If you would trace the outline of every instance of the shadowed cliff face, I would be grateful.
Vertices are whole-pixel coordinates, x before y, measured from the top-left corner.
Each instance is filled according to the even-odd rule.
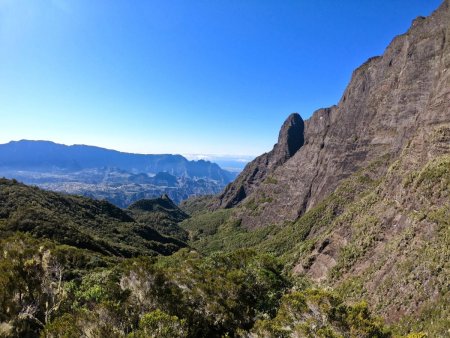
[[[264,200],[264,206],[256,212],[249,213],[244,210],[237,210],[244,226],[255,227],[296,219],[331,193],[342,180],[374,160],[387,154],[394,160],[417,133],[431,125],[450,123],[450,18],[449,1],[446,0],[434,14],[427,18],[420,17],[414,20],[409,31],[393,40],[382,56],[371,58],[356,70],[338,105],[317,111],[303,124],[294,135],[285,128],[292,116],[284,123],[280,136],[285,135],[270,153],[262,155],[249,164],[235,182],[228,186],[221,196],[218,206],[227,208],[250,201]],[[288,144],[295,144],[291,152]]]
[[[291,157],[303,146],[304,142],[304,123],[302,119],[299,114],[293,112],[286,120],[283,124],[280,131],[278,141],[273,150],[272,149],[273,165],[276,166],[280,165],[285,162]]]
[[[283,164],[297,152],[304,145],[304,123],[299,114],[293,113],[286,119],[281,128],[279,135],[278,142],[271,151],[260,156],[246,166],[244,170],[233,183],[228,185],[224,191],[219,197],[216,207],[229,208],[237,205],[256,189],[276,168]]]

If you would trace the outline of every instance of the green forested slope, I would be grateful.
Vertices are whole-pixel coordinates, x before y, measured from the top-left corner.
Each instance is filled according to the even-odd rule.
[[[128,257],[140,255],[169,254],[186,245],[182,241],[162,235],[150,224],[137,221],[129,214],[107,202],[94,200],[82,197],[59,194],[24,185],[10,180],[0,179],[0,228],[3,234],[18,231],[28,233],[37,238],[50,238],[60,243],[90,250],[109,255],[123,256]]]
[[[104,202],[47,192],[9,180],[1,180],[0,263],[0,336],[11,337],[244,337],[264,336],[271,337],[289,336],[297,332],[306,332],[312,337],[327,337],[331,334],[360,337],[383,337],[391,335],[377,319],[373,319],[364,305],[345,305],[336,295],[315,289],[307,289],[312,285],[307,281],[291,277],[280,260],[271,254],[247,249],[204,255],[192,249],[183,249],[168,256],[154,254],[173,252],[184,243],[160,234],[146,223],[156,224],[161,220],[161,227],[172,232],[177,226],[174,222],[187,217],[166,199],[146,200],[124,211]],[[203,224],[208,223],[218,215],[204,215]],[[144,236],[141,229],[147,229],[145,234],[156,234],[150,239]],[[292,307],[300,298],[303,302],[301,307]],[[330,322],[321,320],[322,316],[330,316]],[[228,217],[224,211],[219,223]]]
[[[167,236],[172,237],[184,242],[188,239],[187,233],[185,230],[178,226],[178,223],[190,217],[184,212],[173,202],[169,199],[167,195],[163,195],[161,198],[139,200],[128,207],[128,208],[135,220],[150,226],[162,234]]]
[[[240,228],[239,216],[250,208],[253,213],[263,204],[245,205],[235,209],[201,213],[181,223],[190,233],[190,245],[205,253],[221,250],[227,252],[243,247],[250,247],[257,251],[273,254],[281,260],[287,273],[292,275],[294,281],[308,281],[314,285],[333,288],[345,301],[355,302],[365,298],[372,311],[385,318],[396,333],[405,334],[411,331],[424,331],[431,337],[443,337],[448,335],[450,314],[447,305],[450,293],[450,160],[447,154],[447,137],[438,141],[433,136],[442,134],[446,127],[439,126],[429,131],[430,138],[427,142],[414,145],[414,140],[397,159],[386,157],[380,158],[341,183],[335,192],[294,222],[253,229]],[[421,157],[420,153],[428,154]]]

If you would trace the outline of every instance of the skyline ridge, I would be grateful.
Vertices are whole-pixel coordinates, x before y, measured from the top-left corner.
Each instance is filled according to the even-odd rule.
[[[424,3],[418,0],[379,4],[350,1],[338,4],[325,0],[313,4],[297,2],[257,4],[252,3],[200,4],[190,6],[178,0],[170,5],[161,1],[138,2],[133,6],[119,3],[109,6],[102,2],[93,5],[84,0],[74,3],[63,1],[63,7],[40,0],[30,5],[23,0],[0,3],[0,48],[5,51],[0,57],[4,70],[0,85],[3,124],[9,126],[0,136],[0,143],[16,138],[49,139],[66,144],[89,144],[136,153],[239,153],[257,155],[270,150],[280,125],[289,112],[299,111],[305,120],[318,108],[337,104],[353,69],[374,55],[380,55],[393,36],[404,33],[416,16],[429,14],[442,2],[435,0]]]

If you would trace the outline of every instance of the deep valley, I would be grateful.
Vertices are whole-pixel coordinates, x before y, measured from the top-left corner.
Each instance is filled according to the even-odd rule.
[[[251,161],[237,177],[209,161],[190,161],[178,155],[137,155],[84,146],[70,146],[27,141],[0,145],[0,175],[9,177],[0,179],[0,337],[209,337],[280,338],[284,337],[363,338],[380,337],[429,338],[450,336],[450,0],[445,0],[431,16],[416,18],[407,32],[394,38],[383,54],[370,59],[354,71],[350,82],[337,105],[317,110],[308,120],[293,112],[285,119],[274,148]]]

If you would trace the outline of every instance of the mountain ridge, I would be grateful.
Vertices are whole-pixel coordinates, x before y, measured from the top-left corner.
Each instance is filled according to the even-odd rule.
[[[450,20],[449,1],[446,0],[429,18],[420,17],[413,21],[411,28],[405,33],[393,39],[383,55],[371,58],[355,70],[349,83],[337,105],[317,110],[305,123],[303,146],[282,165],[278,166],[271,171],[270,179],[254,179],[248,172],[264,172],[267,168],[265,159],[266,155],[262,155],[249,164],[236,180],[227,187],[225,191],[237,191],[243,198],[233,205],[242,206],[247,202],[260,198],[265,200],[264,207],[251,214],[241,211],[242,225],[252,227],[279,224],[287,220],[293,221],[316,205],[333,191],[341,180],[367,165],[373,159],[390,154],[395,158],[416,132],[416,125],[449,123],[448,102],[449,61],[450,35],[448,24]],[[221,195],[215,205],[219,207],[227,207],[221,202],[226,196]]]
[[[21,232],[31,234],[36,238],[49,238],[61,243],[111,256],[126,257],[141,255],[170,254],[186,245],[183,241],[160,233],[156,229],[153,224],[145,220],[137,221],[136,216],[105,201],[100,201],[82,197],[46,191],[38,188],[25,185],[16,181],[2,178],[0,182],[0,232],[5,233]],[[178,216],[182,212],[170,201],[173,208],[166,213],[173,212]]]
[[[157,197],[163,194],[168,194],[177,204],[188,197],[217,193],[237,175],[224,170],[213,162],[201,160],[197,161],[190,161],[180,155],[163,154],[157,155],[151,155],[126,153],[92,146],[78,145],[67,146],[49,141],[32,141],[22,140],[0,145],[0,176],[16,179],[25,183],[36,185],[47,190],[82,195],[100,200],[105,199],[119,207],[123,208],[140,199]]]
[[[271,151],[260,156],[246,166],[243,171],[233,183],[227,186],[219,197],[219,201],[216,203],[216,207],[230,208],[238,204],[250,194],[255,188],[262,181],[279,166],[283,164],[297,152],[303,145],[304,141],[303,137],[304,127],[304,121],[298,113],[293,113],[284,122],[280,130],[278,140]]]
[[[225,191],[243,191],[243,198],[230,208],[216,205],[222,196],[216,197],[216,204],[204,200],[186,201],[183,205],[194,211],[192,217],[180,223],[189,233],[191,246],[206,254],[222,251],[229,252],[249,247],[258,252],[268,252],[281,259],[286,270],[300,283],[309,283],[331,289],[352,303],[365,299],[370,309],[392,326],[394,334],[416,336],[411,332],[418,332],[424,337],[447,337],[449,331],[450,237],[450,1],[446,0],[429,18],[416,18],[407,33],[393,39],[382,56],[372,58],[356,69],[338,105],[318,110],[305,122],[303,146],[291,157],[260,180],[252,180],[248,172],[267,172],[266,153],[254,160]]]
[[[370,59],[356,70],[338,105],[318,110],[306,122],[297,114],[291,114],[283,125],[273,150],[260,156],[219,196],[202,196],[185,201],[180,208],[166,196],[141,200],[123,210],[105,202],[47,192],[7,180],[0,180],[0,249],[5,258],[0,263],[0,336],[97,337],[238,337],[249,338],[310,337],[407,338],[448,337],[450,324],[450,60],[450,0],[446,0],[429,18],[417,18],[408,32],[394,39],[383,56]],[[90,247],[80,249],[75,230],[88,237]],[[135,174],[131,179],[138,182],[150,180],[146,175]],[[167,174],[157,179],[167,183],[174,180]]]
[[[234,176],[230,173],[220,168],[217,164],[204,160],[190,161],[181,155],[165,154],[142,154],[130,153],[88,145],[66,145],[48,141],[19,140],[0,145],[0,167],[6,168],[52,170],[56,169],[75,170],[104,167],[115,167],[137,173],[156,173],[165,171],[177,176],[200,177],[207,177],[222,183],[228,183]]]

